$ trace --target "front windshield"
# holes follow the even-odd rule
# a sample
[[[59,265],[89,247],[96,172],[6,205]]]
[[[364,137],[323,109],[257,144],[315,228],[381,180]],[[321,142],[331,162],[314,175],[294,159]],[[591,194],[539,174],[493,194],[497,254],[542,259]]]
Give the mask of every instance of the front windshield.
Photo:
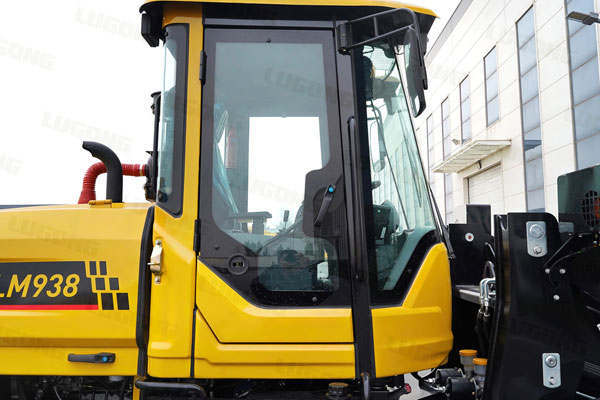
[[[427,185],[419,158],[416,141],[404,92],[395,57],[377,46],[367,46],[363,51],[367,120],[369,140],[371,180],[377,263],[376,270],[376,279],[371,279],[371,289],[375,300],[399,301],[403,295],[401,289],[404,273],[410,259],[422,238],[435,229],[435,223],[429,198]]]

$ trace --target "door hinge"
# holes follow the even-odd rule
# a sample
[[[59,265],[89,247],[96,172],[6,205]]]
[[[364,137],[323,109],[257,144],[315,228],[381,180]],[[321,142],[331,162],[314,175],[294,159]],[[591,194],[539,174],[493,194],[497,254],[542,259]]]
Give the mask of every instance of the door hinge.
[[[204,50],[200,52],[200,69],[199,78],[202,84],[206,83],[205,82],[206,76],[206,68],[207,56],[205,51]]]
[[[193,250],[197,253],[201,252],[200,251],[200,243],[201,235],[200,237],[201,231],[201,223],[200,219],[196,219],[194,223],[194,227],[193,246]]]

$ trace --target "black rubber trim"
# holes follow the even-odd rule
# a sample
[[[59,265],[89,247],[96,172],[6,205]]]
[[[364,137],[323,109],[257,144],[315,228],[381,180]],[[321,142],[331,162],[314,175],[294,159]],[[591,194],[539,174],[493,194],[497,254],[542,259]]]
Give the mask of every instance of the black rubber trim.
[[[138,287],[137,311],[136,328],[136,342],[139,350],[138,355],[138,359],[137,376],[146,376],[147,372],[147,357],[148,335],[150,308],[150,274],[147,267],[152,249],[152,236],[155,210],[153,206],[148,209],[143,230],[141,242]]]
[[[186,391],[195,392],[202,400],[207,398],[205,390],[201,386],[189,383],[176,383],[154,382],[148,382],[139,380],[135,382],[135,386],[143,392],[148,391]]]
[[[194,379],[195,369],[195,344],[196,318],[197,307],[194,307],[192,318],[192,339],[191,354],[190,373],[190,377]]]
[[[176,78],[176,94],[175,102],[173,154],[174,160],[172,168],[172,183],[173,189],[172,193],[167,196],[161,194],[158,185],[156,194],[157,200],[156,204],[170,215],[177,218],[181,216],[183,209],[184,183],[185,173],[185,160],[187,116],[189,41],[189,24],[177,23],[166,25],[165,29],[166,35],[176,41],[178,48],[183,51],[177,53]],[[161,102],[163,106],[167,103],[163,93],[161,96]],[[183,27],[184,33],[179,29]]]

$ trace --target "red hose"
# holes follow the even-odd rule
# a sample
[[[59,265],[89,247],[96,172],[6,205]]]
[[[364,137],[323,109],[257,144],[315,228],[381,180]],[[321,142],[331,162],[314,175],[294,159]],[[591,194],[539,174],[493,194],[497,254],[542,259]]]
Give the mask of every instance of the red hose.
[[[103,162],[98,162],[89,167],[84,176],[82,190],[77,204],[87,204],[91,200],[96,200],[95,186],[96,180],[99,175],[106,172],[106,167]],[[133,176],[140,177],[146,175],[146,166],[138,164],[122,164],[123,174],[125,176]]]

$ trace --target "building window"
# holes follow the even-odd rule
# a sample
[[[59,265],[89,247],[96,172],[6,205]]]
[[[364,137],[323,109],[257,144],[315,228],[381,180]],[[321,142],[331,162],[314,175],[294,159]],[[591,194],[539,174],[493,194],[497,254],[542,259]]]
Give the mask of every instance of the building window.
[[[433,192],[434,186],[433,172],[434,160],[434,136],[433,134],[434,130],[434,126],[433,115],[431,115],[426,119],[427,135],[428,162],[428,175],[429,183]]]
[[[442,103],[441,108],[442,127],[443,145],[443,156],[444,160],[451,154],[451,150],[450,119],[449,101],[447,97]]]
[[[534,17],[533,8],[530,8],[517,23],[517,33],[521,104],[524,155],[525,163],[525,176],[527,199],[527,211],[543,211],[545,206],[543,165],[542,154],[542,142],[540,122],[539,99]]]
[[[497,51],[495,46],[484,59],[486,103],[487,127],[499,119],[498,85],[497,56]]]
[[[453,209],[453,183],[452,174],[444,174],[445,196],[445,218],[446,224],[452,223],[454,222]]]
[[[443,146],[443,153],[444,161],[451,153],[451,139],[450,118],[449,99],[447,98],[442,102],[441,109],[442,128]],[[452,178],[452,174],[444,174],[445,205],[445,210],[446,224],[453,222],[453,212],[452,192],[453,194]]]
[[[571,84],[577,160],[577,168],[582,169],[600,163],[600,124],[597,116],[600,109],[600,83],[598,63],[598,54],[595,25],[585,25],[576,21],[568,21]],[[574,11],[589,13],[595,9],[593,0],[567,0],[567,13]]]
[[[471,125],[470,118],[471,114],[470,109],[470,98],[469,79],[467,76],[460,84],[460,96],[461,104],[460,108],[461,112],[461,126],[462,142],[468,141],[471,137]]]

